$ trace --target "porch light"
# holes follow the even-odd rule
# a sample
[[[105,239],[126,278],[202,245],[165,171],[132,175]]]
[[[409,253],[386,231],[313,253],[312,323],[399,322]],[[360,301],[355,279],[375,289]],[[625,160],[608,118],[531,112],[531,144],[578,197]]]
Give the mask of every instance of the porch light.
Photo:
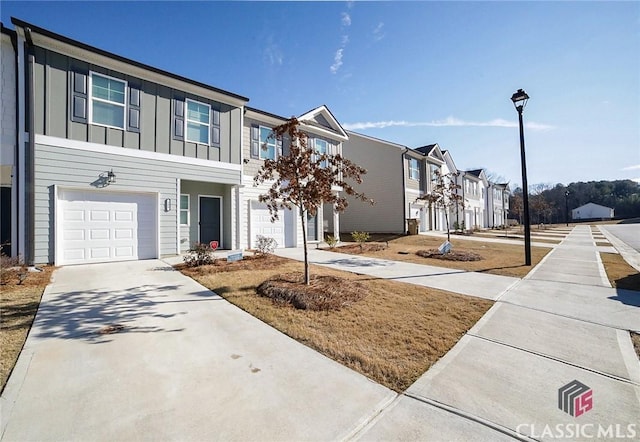
[[[112,184],[116,183],[116,176],[112,169],[108,172],[107,173],[107,184]]]

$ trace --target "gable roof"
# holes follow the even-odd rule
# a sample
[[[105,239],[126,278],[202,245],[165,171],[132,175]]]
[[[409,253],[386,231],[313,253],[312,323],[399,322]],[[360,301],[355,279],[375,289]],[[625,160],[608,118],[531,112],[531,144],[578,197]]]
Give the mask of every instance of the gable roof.
[[[78,50],[87,52],[119,62],[120,66],[128,66],[153,73],[168,78],[202,88],[219,96],[223,96],[237,102],[241,105],[249,101],[249,98],[194,80],[115,54],[78,41],[45,29],[13,17],[12,16],[11,21],[14,26],[24,29],[29,29],[31,34],[34,38],[34,43],[42,46],[46,48],[51,46],[52,41],[56,43],[56,50],[62,51],[67,55],[79,57]],[[64,51],[65,48],[75,48],[75,54],[70,54],[68,50]],[[90,62],[94,61],[84,60]]]
[[[299,116],[298,119],[301,123],[311,129],[316,129],[311,131],[313,132],[336,137],[344,141],[348,140],[348,135],[330,111],[326,105],[322,105]]]
[[[434,143],[435,144],[431,144],[415,148],[414,150],[415,150],[424,154],[427,155],[438,145]]]

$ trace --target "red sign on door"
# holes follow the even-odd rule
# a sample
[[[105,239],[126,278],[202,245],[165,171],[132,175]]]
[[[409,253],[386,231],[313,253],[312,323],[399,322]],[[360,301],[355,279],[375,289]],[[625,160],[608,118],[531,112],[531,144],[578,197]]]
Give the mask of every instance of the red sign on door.
[[[218,247],[219,246],[218,241],[210,241],[210,247],[212,250],[216,250]]]

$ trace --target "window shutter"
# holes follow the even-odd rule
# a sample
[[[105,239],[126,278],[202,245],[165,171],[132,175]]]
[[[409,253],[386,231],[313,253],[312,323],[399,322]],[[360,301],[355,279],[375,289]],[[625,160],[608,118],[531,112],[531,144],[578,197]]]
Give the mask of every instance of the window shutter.
[[[219,147],[220,143],[220,111],[212,108],[211,112],[212,116],[211,117],[211,145],[214,146]]]
[[[290,149],[291,141],[289,137],[285,135],[282,139],[282,155],[284,156],[288,156],[290,153]]]
[[[87,108],[88,104],[87,83],[87,74],[75,71],[70,71],[72,87],[71,89],[70,106],[71,107],[70,111],[71,121],[87,124]]]
[[[141,101],[140,92],[140,88],[135,86],[129,85],[129,95],[127,126],[127,130],[133,132],[140,132],[140,107]]]
[[[280,138],[276,138],[277,157],[279,157],[283,155],[283,141],[281,136]]]
[[[178,97],[174,97],[173,101],[173,105],[172,126],[173,139],[181,141],[184,141],[184,109],[185,103],[184,98]]]
[[[259,127],[256,125],[252,125],[250,133],[250,144],[251,142],[250,151],[250,156],[253,158],[259,158],[260,143],[259,142]]]

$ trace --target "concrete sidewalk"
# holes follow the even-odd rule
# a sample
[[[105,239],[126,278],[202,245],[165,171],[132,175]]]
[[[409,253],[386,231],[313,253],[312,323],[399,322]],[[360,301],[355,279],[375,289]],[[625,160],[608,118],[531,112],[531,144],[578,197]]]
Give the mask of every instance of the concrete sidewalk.
[[[581,424],[588,432],[578,434],[578,439],[588,439],[594,432],[620,428],[626,437],[635,438],[640,434],[640,366],[627,330],[640,330],[640,293],[609,288],[588,226],[578,226],[525,279],[503,295],[484,317],[440,360],[403,394],[403,407],[413,411],[416,416],[428,404],[477,424],[517,437],[546,440],[560,437],[557,429],[567,432]],[[422,435],[425,421],[406,419],[410,413],[405,411],[400,418],[394,408],[389,408],[374,422],[368,426],[361,438],[375,440],[393,436],[393,423],[401,420],[404,426],[401,434]],[[580,417],[574,417],[558,408],[559,389],[575,380],[581,382],[593,391],[593,408]]]
[[[158,260],[65,267],[54,272],[53,282],[46,290],[29,337],[0,400],[2,423],[0,434],[2,441],[123,440],[336,440],[350,438],[397,397],[396,393],[379,385],[288,337],[250,315]],[[99,330],[111,325],[125,326],[119,333],[101,334]]]
[[[489,274],[456,270],[439,267],[373,258],[314,249],[308,249],[309,263],[350,272],[374,276],[380,278],[445,290],[452,292],[494,300],[498,298],[520,280],[518,278]],[[304,252],[302,248],[276,249],[276,255],[300,261],[304,260]]]

